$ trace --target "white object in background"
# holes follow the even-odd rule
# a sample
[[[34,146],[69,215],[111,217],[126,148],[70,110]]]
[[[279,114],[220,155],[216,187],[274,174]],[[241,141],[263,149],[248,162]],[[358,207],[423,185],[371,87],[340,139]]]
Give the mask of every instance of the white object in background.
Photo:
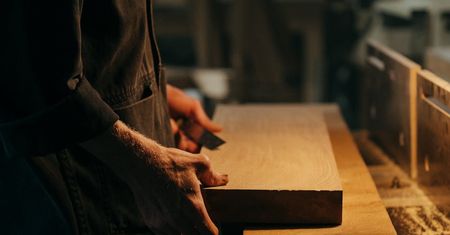
[[[228,97],[229,91],[229,84],[228,82],[229,78],[229,74],[226,70],[222,69],[197,69],[192,72],[192,76],[194,81],[202,93],[203,93],[208,97],[217,100],[222,100]]]
[[[201,101],[203,100],[203,96],[198,89],[192,88],[186,88],[188,89],[184,89],[182,90],[186,93],[185,94],[197,100]]]

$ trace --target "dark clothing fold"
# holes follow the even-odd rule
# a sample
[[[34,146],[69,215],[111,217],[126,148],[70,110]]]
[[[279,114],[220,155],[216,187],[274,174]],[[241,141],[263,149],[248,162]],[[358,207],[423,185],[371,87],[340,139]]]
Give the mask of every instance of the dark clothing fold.
[[[12,234],[152,234],[143,222],[129,188],[105,165],[77,144],[93,138],[108,129],[119,119],[136,130],[166,146],[173,146],[173,138],[170,129],[164,77],[154,33],[152,15],[152,4],[150,0],[49,0],[43,1],[20,0],[4,2],[0,8],[0,25],[3,31],[0,41],[5,50],[1,53],[0,96],[0,215],[0,225]]]

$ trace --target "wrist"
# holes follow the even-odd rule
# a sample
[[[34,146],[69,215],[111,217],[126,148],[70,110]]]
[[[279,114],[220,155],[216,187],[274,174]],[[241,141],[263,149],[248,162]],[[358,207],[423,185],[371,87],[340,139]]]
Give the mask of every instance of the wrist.
[[[144,177],[150,176],[152,171],[159,169],[164,155],[165,148],[154,141],[133,130],[121,121],[116,121],[108,131],[90,140],[80,144],[85,149],[113,170],[115,174],[130,185],[140,181]]]
[[[166,148],[155,141],[151,139],[146,137],[138,132],[131,129],[127,125],[120,121],[117,121],[113,126],[112,131],[112,135],[116,138],[128,149],[134,153],[138,157],[145,161],[147,164],[152,165],[158,162],[164,155]]]

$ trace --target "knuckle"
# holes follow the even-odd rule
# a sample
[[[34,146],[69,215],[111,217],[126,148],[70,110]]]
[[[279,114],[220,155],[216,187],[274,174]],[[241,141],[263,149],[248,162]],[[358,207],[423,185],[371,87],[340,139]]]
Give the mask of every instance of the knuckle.
[[[211,162],[208,156],[204,154],[199,154],[200,163],[205,167],[208,168],[210,168],[211,164]]]

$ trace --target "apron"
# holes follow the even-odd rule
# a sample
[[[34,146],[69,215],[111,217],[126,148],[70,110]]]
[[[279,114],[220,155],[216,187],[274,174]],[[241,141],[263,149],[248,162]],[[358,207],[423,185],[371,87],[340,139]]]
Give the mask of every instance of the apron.
[[[38,156],[6,159],[0,156],[0,234],[41,234],[45,235],[58,234],[91,234],[100,235],[119,234],[123,235],[142,234],[153,234],[145,225],[138,209],[132,193],[128,186],[121,180],[105,165],[77,144],[63,150],[42,156]],[[143,59],[140,72],[135,78],[139,87],[144,89],[143,94],[136,92],[138,98],[122,100],[121,104],[111,103],[107,100],[115,97],[109,95],[103,97],[119,116],[122,121],[135,130],[165,146],[170,147],[175,146],[170,126],[163,72],[153,30],[152,20],[149,19]],[[151,12],[151,2],[147,1],[147,13]]]
[[[47,184],[47,189],[57,201],[76,234],[119,234],[123,235],[140,234],[153,234],[146,226],[141,216],[129,187],[121,180],[106,166],[89,153],[79,146],[73,146],[57,153],[39,157],[34,157],[29,160]],[[161,67],[158,82],[153,72],[147,75],[150,82],[151,95],[133,104],[115,109],[121,120],[129,126],[162,145],[169,147],[175,146],[170,126],[163,71]]]

